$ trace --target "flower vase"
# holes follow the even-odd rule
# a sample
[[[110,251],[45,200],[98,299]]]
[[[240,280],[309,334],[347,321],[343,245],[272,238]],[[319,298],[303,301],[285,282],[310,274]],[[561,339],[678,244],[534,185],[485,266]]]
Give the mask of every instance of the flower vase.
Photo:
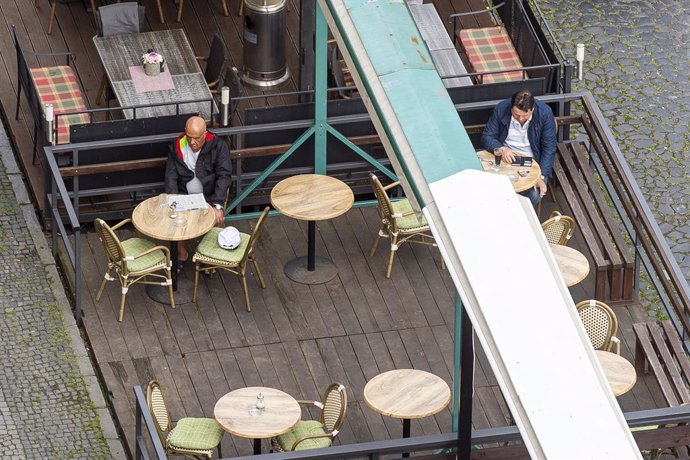
[[[160,74],[161,68],[161,64],[159,63],[144,63],[143,65],[145,74],[148,76],[156,76]]]

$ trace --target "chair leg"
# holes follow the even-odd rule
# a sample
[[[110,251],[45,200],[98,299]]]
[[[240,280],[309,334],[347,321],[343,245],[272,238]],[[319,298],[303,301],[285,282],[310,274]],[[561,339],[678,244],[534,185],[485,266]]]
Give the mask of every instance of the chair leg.
[[[165,23],[165,19],[164,14],[162,9],[161,0],[157,0],[157,6],[159,14],[161,24]]]
[[[97,11],[95,3],[95,0],[91,0],[91,4],[92,12],[94,19],[95,24],[97,24],[98,21],[97,16]]]
[[[253,258],[252,257],[252,262],[258,279],[261,287],[263,289],[267,288],[266,287],[264,280],[264,279],[258,265],[257,261]]]
[[[398,248],[397,243],[397,237],[396,237],[392,235],[391,238],[391,248],[388,265],[387,267],[386,278],[390,278],[394,258]]]
[[[192,302],[196,303],[197,301],[197,291],[199,279],[199,271],[200,267],[198,262],[195,267],[195,275],[194,280],[193,297]]]
[[[229,16],[229,13],[227,5],[226,0],[220,0],[222,1],[222,5],[224,13],[224,16]]]
[[[56,10],[57,0],[52,0],[51,10],[49,18],[49,22],[47,32],[49,36],[52,32],[53,22],[55,18],[56,14]]]
[[[385,228],[385,225],[382,225],[372,246],[370,250],[370,257],[373,257],[375,253],[381,237],[383,236]]]
[[[238,16],[243,16],[244,6],[244,0],[240,0],[240,3],[238,11]]]
[[[244,273],[240,274],[241,279],[245,298],[245,303],[247,311],[250,312],[251,310],[251,306],[248,291],[247,279]]]
[[[172,309],[175,309],[176,307],[174,299],[174,294],[172,285],[172,281],[171,270],[166,268],[166,272],[168,284],[167,283],[169,295]]]
[[[119,313],[119,317],[118,321],[121,322],[123,321],[123,317],[125,302],[127,292],[128,288],[124,286],[123,285],[121,292],[120,308]]]
[[[99,301],[103,292],[105,287],[108,280],[108,273],[106,273],[99,289],[97,293],[96,300],[97,301]]]
[[[181,20],[183,9],[184,4],[184,0],[179,0],[178,10],[177,15],[177,22],[180,22]]]

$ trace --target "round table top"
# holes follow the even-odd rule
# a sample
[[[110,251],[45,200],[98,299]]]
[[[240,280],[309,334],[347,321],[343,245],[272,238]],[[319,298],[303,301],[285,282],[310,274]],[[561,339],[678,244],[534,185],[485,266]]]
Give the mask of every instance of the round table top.
[[[551,244],[551,250],[555,258],[563,278],[568,287],[572,286],[582,281],[588,275],[590,268],[588,260],[582,253],[575,249],[567,246],[561,245]]]
[[[304,174],[286,178],[275,185],[271,192],[271,202],[274,207],[283,214],[296,219],[312,221],[329,219],[337,217],[345,213],[351,208],[354,201],[353,191],[343,182],[330,176],[315,174]]]
[[[261,438],[268,438],[280,435],[292,429],[299,421],[301,417],[301,410],[298,402],[290,395],[282,391],[267,387],[246,387],[229,392],[218,400],[214,408],[214,418],[225,431],[241,437],[254,439]],[[255,408],[258,393],[264,394],[265,407],[256,415],[252,415],[250,409]]]
[[[620,396],[632,389],[636,382],[636,372],[633,365],[626,359],[614,353],[601,350],[594,350],[603,369],[610,386],[615,396]]]
[[[138,205],[134,210],[132,216],[133,225],[141,233],[154,239],[166,241],[180,241],[192,239],[206,234],[215,224],[215,214],[209,204],[205,209],[184,211],[177,211],[177,219],[169,218],[170,209],[167,205],[167,194],[162,194],[156,197],[149,198]]]
[[[536,185],[541,175],[541,169],[534,158],[530,167],[520,166],[515,166],[502,163],[499,171],[492,170],[489,162],[493,162],[494,158],[493,154],[485,150],[480,150],[477,154],[485,171],[490,173],[503,175],[509,177],[516,192],[522,192]],[[519,170],[524,170],[529,173],[524,177],[521,177],[518,173]]]
[[[443,379],[426,371],[410,369],[399,369],[385,372],[374,377],[366,385],[364,389],[364,400],[370,408],[384,415],[396,418],[409,419],[421,418],[435,414],[447,406],[450,401],[451,395],[450,388]]]

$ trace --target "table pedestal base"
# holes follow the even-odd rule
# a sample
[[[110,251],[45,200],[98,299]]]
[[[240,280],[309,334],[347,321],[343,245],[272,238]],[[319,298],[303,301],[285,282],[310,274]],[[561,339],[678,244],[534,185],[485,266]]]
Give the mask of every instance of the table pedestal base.
[[[284,268],[285,274],[293,281],[303,284],[322,284],[331,280],[337,275],[338,271],[337,267],[327,258],[315,256],[315,268],[312,272],[307,269],[308,257],[299,257],[287,263]]]
[[[177,291],[173,292],[175,302],[176,306],[192,302],[193,288],[193,281],[185,278],[177,278]],[[170,299],[167,286],[147,285],[146,288],[147,295],[153,300],[161,304],[170,305]]]

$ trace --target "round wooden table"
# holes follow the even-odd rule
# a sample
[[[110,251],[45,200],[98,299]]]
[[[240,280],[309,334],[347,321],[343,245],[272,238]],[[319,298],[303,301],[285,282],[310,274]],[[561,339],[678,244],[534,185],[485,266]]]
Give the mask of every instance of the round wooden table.
[[[375,411],[387,416],[403,419],[403,438],[410,437],[410,420],[429,416],[437,413],[447,406],[451,397],[451,392],[449,387],[443,379],[426,371],[411,369],[398,369],[385,372],[374,377],[366,385],[363,393],[366,404]]]
[[[261,454],[261,439],[274,437],[285,433],[294,427],[299,421],[301,417],[301,410],[297,401],[290,395],[282,391],[267,387],[246,387],[229,392],[218,400],[214,408],[214,417],[218,424],[226,431],[234,435],[254,440],[254,455]],[[257,396],[260,392],[264,395],[265,407],[260,410],[256,409]]]
[[[589,272],[590,268],[588,260],[582,253],[575,249],[567,246],[561,245],[550,244],[551,250],[553,254],[565,282],[568,287],[575,285],[585,279]]]
[[[162,194],[142,202],[133,210],[132,221],[135,228],[144,235],[155,239],[170,242],[170,247],[172,262],[172,271],[173,291],[175,291],[175,304],[181,304],[191,302],[192,291],[185,286],[178,291],[179,280],[177,274],[178,265],[177,254],[177,242],[192,239],[206,234],[215,224],[215,213],[209,204],[205,209],[182,211],[177,211],[177,218],[170,218],[170,209],[167,205],[167,194]],[[160,286],[148,285],[147,290],[150,297],[160,303],[169,303],[167,289],[160,289]],[[192,285],[191,281],[187,280],[186,284]]]
[[[536,185],[541,175],[541,169],[537,162],[533,159],[531,166],[514,166],[509,164],[501,163],[499,171],[494,171],[491,167],[490,161],[493,164],[494,154],[485,150],[477,151],[478,158],[480,159],[484,171],[491,173],[503,175],[509,177],[516,193],[522,192]],[[518,171],[528,171],[525,177],[520,176]]]
[[[625,394],[635,385],[637,376],[633,365],[626,359],[614,353],[601,350],[595,350],[596,355],[603,369],[610,386],[615,396],[619,396]]]
[[[354,201],[354,196],[352,191],[346,184],[339,180],[328,176],[316,174],[306,174],[289,177],[279,182],[271,191],[271,202],[275,209],[287,216],[300,220],[308,220],[308,249],[306,257],[300,257],[287,263],[285,267],[285,274],[294,281],[306,284],[322,284],[334,278],[337,274],[337,267],[328,259],[315,256],[315,221],[331,219],[340,216],[350,209]]]

